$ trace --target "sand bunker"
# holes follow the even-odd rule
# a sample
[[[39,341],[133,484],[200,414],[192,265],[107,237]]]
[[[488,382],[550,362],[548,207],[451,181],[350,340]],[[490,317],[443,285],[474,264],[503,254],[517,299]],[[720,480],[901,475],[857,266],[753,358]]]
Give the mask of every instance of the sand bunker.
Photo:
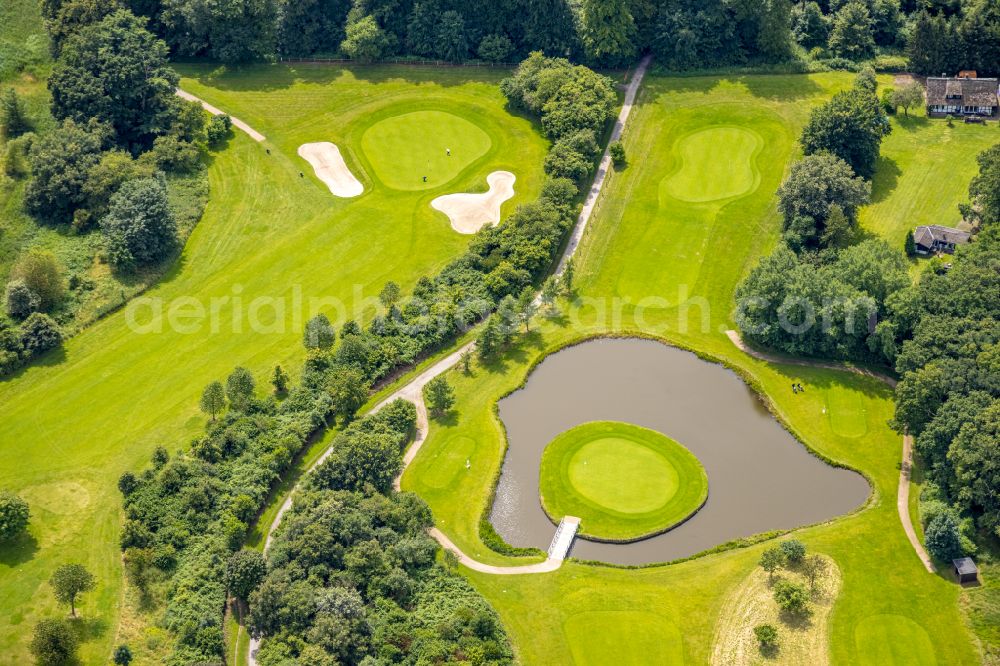
[[[506,171],[496,171],[488,174],[487,181],[489,188],[487,192],[479,193],[458,193],[445,195],[435,198],[431,203],[431,207],[448,215],[453,228],[460,233],[471,234],[488,224],[499,223],[501,204],[514,195],[513,185],[515,181],[515,175]]]
[[[318,178],[326,184],[334,196],[346,198],[354,197],[363,193],[363,185],[351,172],[347,166],[337,146],[329,142],[315,142],[301,145],[298,150],[298,154],[312,165]]]

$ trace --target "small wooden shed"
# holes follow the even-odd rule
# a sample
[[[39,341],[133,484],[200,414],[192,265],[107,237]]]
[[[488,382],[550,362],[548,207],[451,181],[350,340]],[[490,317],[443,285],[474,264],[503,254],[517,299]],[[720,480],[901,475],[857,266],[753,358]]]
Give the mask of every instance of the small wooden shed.
[[[965,557],[953,560],[953,566],[959,583],[977,582],[978,570],[976,565],[972,558],[968,557]]]

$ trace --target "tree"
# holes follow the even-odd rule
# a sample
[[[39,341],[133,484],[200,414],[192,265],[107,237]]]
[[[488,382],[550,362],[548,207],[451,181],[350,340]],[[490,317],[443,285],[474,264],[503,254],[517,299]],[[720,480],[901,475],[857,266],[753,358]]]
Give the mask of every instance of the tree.
[[[568,297],[572,296],[574,287],[575,267],[575,261],[573,257],[570,257],[565,264],[561,279],[565,289],[565,295]]]
[[[455,401],[455,395],[454,390],[443,375],[439,375],[427,383],[424,390],[424,395],[431,413],[437,416],[441,416],[451,409]]]
[[[50,310],[59,304],[65,296],[65,285],[63,275],[63,270],[58,261],[51,252],[33,249],[17,259],[11,271],[11,280],[21,280],[39,300],[39,308],[46,311]]]
[[[286,393],[288,385],[289,377],[287,373],[282,369],[280,365],[276,365],[273,373],[271,382],[274,389],[277,394],[282,395]]]
[[[997,444],[1000,440],[1000,398],[995,398],[991,405],[982,410],[970,421],[964,424],[950,447],[948,458],[953,465],[957,491],[956,495],[961,505],[979,515],[978,522],[985,529],[1000,536],[1000,467],[997,463]],[[996,378],[1000,361],[994,360],[988,367],[992,376]],[[1000,358],[1000,345],[993,348],[994,359]]]
[[[250,371],[242,367],[236,367],[231,374],[227,377],[225,392],[231,407],[240,411],[245,411],[249,405],[254,395],[255,387],[255,382]]]
[[[168,2],[171,11],[164,11],[161,15],[168,27],[168,37],[174,50],[186,56],[208,55],[215,59],[229,63],[265,60],[275,55],[279,17],[279,3],[274,0],[186,0],[182,2]]]
[[[818,4],[813,1],[798,3],[792,8],[792,33],[795,40],[806,49],[812,49],[826,44],[830,28],[829,21]]]
[[[518,317],[524,325],[526,333],[530,331],[530,324],[531,320],[537,312],[538,308],[534,293],[530,287],[526,287],[521,293],[518,299],[517,306]]]
[[[803,572],[809,581],[811,591],[815,591],[815,586],[817,578],[825,572],[827,564],[823,557],[817,554],[813,554],[805,557],[803,561]]]
[[[71,120],[67,120],[34,141],[29,152],[29,161],[32,177],[25,188],[24,201],[26,209],[34,216],[56,223],[67,223],[72,221],[74,211],[85,203],[87,197],[85,189],[90,170],[99,162],[102,148],[109,133],[108,128],[92,120],[86,124],[79,124]]]
[[[786,557],[787,561],[793,564],[798,564],[802,562],[806,552],[806,547],[801,541],[794,539],[781,542],[779,547]]]
[[[379,295],[379,299],[383,306],[388,309],[398,302],[401,294],[401,290],[398,284],[392,281],[388,281],[384,286]]]
[[[32,124],[28,117],[23,104],[16,92],[13,88],[6,88],[0,96],[0,134],[9,139],[15,138],[32,130]]]
[[[206,128],[206,137],[209,145],[213,147],[220,147],[232,134],[232,118],[227,114],[222,114],[218,115],[213,115]]]
[[[351,58],[363,62],[369,62],[379,59],[387,50],[389,43],[388,39],[378,24],[372,16],[364,16],[353,20],[349,20],[344,41],[340,44],[340,49]]]
[[[177,247],[178,242],[176,221],[170,206],[165,181],[161,178],[145,178],[126,182],[111,199],[108,214],[99,221],[105,242],[110,263],[120,270],[131,270],[138,266],[150,264],[160,260]]]
[[[823,242],[831,212],[840,212],[844,217],[835,216],[835,222],[842,227],[846,221],[849,232],[853,228],[858,207],[867,204],[870,199],[871,186],[861,178],[856,176],[850,166],[840,158],[826,153],[807,156],[793,165],[789,177],[778,190],[779,208],[784,220],[785,236],[791,246],[796,249],[808,246],[816,246]],[[828,240],[832,240],[846,230],[836,227]]]
[[[973,201],[978,207],[980,217],[985,224],[1000,224],[1000,143],[981,153],[977,158],[979,166],[979,173],[971,182],[969,191]]]
[[[840,248],[846,246],[849,242],[854,229],[854,225],[844,212],[842,207],[837,204],[831,204],[825,223],[825,228],[820,237],[820,246],[826,247]]]
[[[505,63],[515,49],[511,41],[506,35],[498,34],[490,34],[483,37],[478,47],[477,52],[478,56],[483,60],[493,63]]]
[[[49,80],[49,86],[52,96],[52,113],[58,119],[71,119],[82,123],[93,117],[110,126],[119,145],[126,148],[149,148],[155,137],[167,133],[177,115],[176,88],[180,77],[168,66],[168,46],[145,29],[145,19],[138,18],[126,10],[120,10],[103,19],[100,23],[85,27],[66,41]]]
[[[484,361],[491,360],[498,351],[502,343],[500,333],[498,329],[496,316],[495,315],[488,318],[476,341],[476,348],[479,358]]]
[[[616,141],[609,145],[609,153],[614,164],[620,167],[626,165],[627,159],[625,149],[621,141]]]
[[[30,516],[30,510],[27,502],[17,495],[7,490],[0,490],[0,542],[10,541],[24,532],[27,528]]]
[[[780,580],[775,583],[773,592],[775,600],[781,610],[793,615],[806,615],[809,611],[809,602],[810,598],[809,591],[801,584],[784,580]]]
[[[326,390],[333,403],[332,413],[336,416],[340,416],[346,421],[353,417],[355,413],[364,403],[368,398],[369,384],[364,374],[360,369],[353,367],[342,367],[336,369],[330,374],[326,384]]]
[[[5,288],[5,303],[8,314],[11,318],[20,320],[24,319],[32,313],[38,311],[40,307],[40,300],[30,289],[23,280],[16,279],[9,281]]]
[[[557,300],[562,290],[559,280],[556,276],[552,275],[547,278],[542,286],[541,295],[542,301],[549,311],[550,315],[554,315],[558,314],[558,305]]]
[[[836,14],[828,44],[830,49],[836,56],[852,60],[859,61],[871,58],[875,52],[874,26],[868,7],[859,0],[853,0],[843,6]]]
[[[907,117],[909,109],[920,106],[924,100],[924,90],[922,85],[917,81],[911,81],[911,82],[894,91],[892,95],[892,104],[896,107],[902,107]]]
[[[953,54],[955,39],[951,25],[942,15],[932,16],[923,9],[917,14],[908,39],[906,52],[912,71],[918,74],[938,76],[943,72],[956,70],[956,62]]]
[[[465,22],[461,14],[453,10],[442,12],[439,19],[436,34],[436,53],[441,59],[457,63],[464,61],[468,55],[468,44],[466,34]]]
[[[81,564],[63,564],[56,569],[49,581],[54,591],[57,601],[70,604],[71,610],[71,615],[75,617],[75,605],[77,596],[93,589],[95,585],[95,580],[92,574]]]
[[[221,382],[214,381],[208,384],[204,390],[200,400],[200,408],[204,413],[209,415],[214,422],[216,415],[225,408],[226,400],[226,393]]]
[[[472,353],[471,349],[468,348],[461,352],[460,361],[463,368],[463,372],[467,375],[471,373]]]
[[[261,552],[255,550],[243,548],[235,552],[230,556],[226,566],[225,577],[225,585],[231,594],[244,601],[248,600],[251,594],[260,584],[267,572],[266,560]]]
[[[760,646],[763,650],[773,649],[778,643],[778,631],[773,625],[767,624],[754,626],[754,635]]]
[[[125,643],[117,646],[113,654],[113,663],[117,666],[129,666],[133,659],[133,655],[129,647]]]
[[[624,0],[582,0],[582,22],[581,33],[583,42],[588,54],[595,62],[608,65],[618,65],[633,57],[636,51],[636,42],[637,32],[629,3]]]
[[[35,625],[29,648],[37,663],[47,666],[57,666],[72,662],[75,657],[77,645],[77,637],[65,620],[57,619],[43,619]]]
[[[891,126],[876,95],[857,87],[852,90],[837,93],[831,100],[813,111],[800,139],[806,156],[828,151],[848,163],[856,174],[869,180],[874,174],[882,139],[891,132]]]
[[[314,316],[307,321],[304,331],[303,340],[303,344],[307,350],[328,351],[334,344],[336,337],[336,332],[328,317],[321,313]]]
[[[139,482],[134,473],[125,470],[119,478],[117,486],[123,496],[128,496],[139,486]]]
[[[925,530],[925,545],[932,556],[941,561],[948,562],[963,555],[960,530],[958,521],[953,511],[944,511],[932,519]]]
[[[155,559],[153,550],[149,548],[142,548],[132,547],[126,549],[123,554],[125,574],[130,584],[136,588],[144,598],[149,594],[150,572]]]
[[[777,547],[773,547],[764,551],[761,556],[759,563],[762,568],[769,574],[769,580],[773,581],[775,572],[784,566],[787,561],[787,557],[783,550]]]
[[[129,647],[125,643],[117,646],[113,654],[113,663],[117,666],[129,666],[133,659],[132,653]]]
[[[914,236],[912,230],[907,232],[907,234],[904,243],[904,252],[908,257],[912,257],[916,255],[916,249]]]
[[[59,346],[62,342],[62,334],[59,327],[53,319],[47,315],[39,312],[34,312],[21,324],[21,342],[25,350],[32,356],[36,356]]]

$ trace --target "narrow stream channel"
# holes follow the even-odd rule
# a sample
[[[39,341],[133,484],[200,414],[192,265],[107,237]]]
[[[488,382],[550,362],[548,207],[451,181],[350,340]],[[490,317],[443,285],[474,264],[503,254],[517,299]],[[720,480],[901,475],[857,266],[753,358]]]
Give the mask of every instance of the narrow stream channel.
[[[709,479],[709,501],[693,518],[670,532],[629,544],[609,544],[577,539],[570,556],[622,564],[660,562],[688,556],[730,540],[772,530],[797,527],[836,517],[862,505],[871,491],[865,478],[854,472],[833,467],[812,455],[778,423],[738,375],[718,364],[703,361],[691,353],[644,339],[604,339],[587,342],[553,354],[535,369],[524,387],[499,402],[499,414],[507,429],[509,445],[491,515],[493,526],[509,544],[547,549],[555,529],[542,510],[539,500],[539,464],[544,447],[558,434],[581,423],[598,420],[624,421],[659,431],[687,447],[702,463]]]

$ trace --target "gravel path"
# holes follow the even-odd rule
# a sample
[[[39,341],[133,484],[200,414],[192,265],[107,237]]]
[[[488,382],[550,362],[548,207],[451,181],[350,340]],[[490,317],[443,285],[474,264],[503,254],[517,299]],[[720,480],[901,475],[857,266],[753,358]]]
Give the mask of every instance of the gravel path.
[[[189,93],[178,88],[175,93],[181,98],[201,104],[202,108],[213,115],[227,115],[223,111],[199,98]],[[255,130],[243,121],[235,117],[230,116],[234,126],[246,133],[257,142],[263,142],[266,137]]]
[[[909,485],[912,466],[912,437],[906,434],[903,438],[902,457],[897,495],[897,510],[903,529],[915,552],[928,572],[933,573],[937,570],[931,558],[918,538],[909,513]],[[737,331],[730,330],[725,333],[738,348],[753,357],[767,362],[854,372],[860,374],[876,378],[893,387],[897,384],[895,379],[873,371],[844,364],[781,356],[756,350],[746,345]]]

